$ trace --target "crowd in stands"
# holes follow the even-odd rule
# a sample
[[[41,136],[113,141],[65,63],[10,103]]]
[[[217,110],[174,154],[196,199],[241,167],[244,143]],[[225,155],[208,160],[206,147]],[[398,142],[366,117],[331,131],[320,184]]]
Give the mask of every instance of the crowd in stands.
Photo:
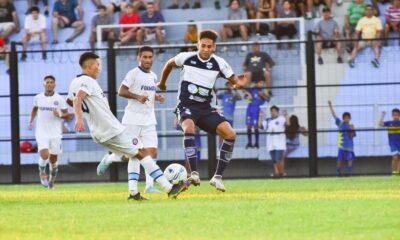
[[[322,11],[322,19],[316,23],[315,32],[317,41],[316,48],[319,64],[323,64],[322,49],[329,48],[335,48],[337,52],[337,63],[343,63],[343,49],[347,50],[351,55],[349,62],[350,67],[355,67],[355,60],[359,50],[365,47],[373,47],[375,55],[371,62],[374,67],[379,67],[380,41],[364,41],[383,37],[388,39],[390,31],[400,33],[400,0],[372,0],[370,5],[363,0],[354,0],[348,7],[345,15],[343,32],[335,20],[331,10],[333,0],[230,0],[228,6],[221,6],[220,1],[215,1],[215,8],[228,7],[227,20],[238,20],[272,18],[278,18],[283,20],[267,24],[258,23],[254,24],[238,23],[224,24],[220,30],[222,42],[229,41],[230,38],[239,38],[243,41],[247,41],[251,35],[263,35],[272,33],[278,40],[284,37],[292,39],[299,33],[295,22],[285,20],[286,18],[301,17],[310,18],[320,16],[319,5],[325,5]],[[74,28],[72,34],[66,39],[67,43],[71,42],[83,32],[87,24],[90,24],[90,45],[93,49],[97,38],[96,28],[99,25],[117,24],[160,23],[165,22],[160,5],[160,0],[151,1],[147,0],[110,0],[106,3],[99,0],[92,0],[97,9],[97,13],[90,23],[85,23],[83,19],[84,9],[82,9],[81,0],[56,0],[49,14],[48,0],[43,0],[44,7],[42,11],[37,7],[39,0],[29,0],[27,4],[29,8],[26,14],[22,41],[24,51],[28,50],[29,41],[37,41],[41,43],[43,51],[42,58],[47,59],[45,51],[47,43],[51,38],[51,44],[59,44],[58,32],[65,28]],[[125,27],[118,29],[103,29],[101,34],[104,41],[111,40],[116,41],[120,44],[142,44],[148,41],[154,40],[159,44],[164,44],[166,32],[164,28],[160,26],[150,27]],[[10,35],[20,32],[20,25],[16,10],[12,0],[0,0],[0,37],[7,45]],[[178,9],[181,3],[181,9],[194,9],[202,7],[202,0],[170,0],[169,9]],[[197,43],[197,31],[194,23],[188,27],[188,31],[182,38],[187,43]],[[45,17],[52,17],[51,25],[52,36],[46,36],[46,31],[50,26],[46,26]],[[352,40],[343,45],[338,41],[342,33],[344,39]],[[383,25],[378,15],[384,15],[386,20]],[[246,52],[248,47],[242,44],[241,51]],[[23,53],[20,60],[25,60],[27,55]],[[221,51],[227,51],[228,47],[222,47]],[[384,46],[388,46],[388,41],[383,41]],[[278,49],[282,49],[282,44],[277,44]],[[340,5],[343,1],[337,0],[336,4]],[[381,12],[382,6],[387,12]],[[288,48],[292,48],[290,42]]]

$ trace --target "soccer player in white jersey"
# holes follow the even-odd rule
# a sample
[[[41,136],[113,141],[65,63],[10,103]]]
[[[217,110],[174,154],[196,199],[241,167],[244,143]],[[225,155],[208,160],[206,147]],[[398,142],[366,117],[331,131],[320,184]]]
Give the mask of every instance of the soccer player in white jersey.
[[[224,59],[215,55],[217,33],[212,30],[205,30],[200,33],[199,41],[197,45],[198,51],[181,53],[168,61],[163,70],[160,81],[158,85],[161,90],[166,90],[166,82],[169,75],[173,68],[181,68],[178,101],[176,112],[184,133],[184,146],[187,164],[190,167],[191,175],[188,180],[195,186],[200,185],[200,178],[197,169],[197,153],[195,141],[195,132],[196,126],[209,133],[219,135],[223,141],[220,151],[217,168],[215,174],[210,181],[210,185],[214,186],[218,190],[224,192],[225,188],[222,181],[222,175],[225,169],[230,162],[236,136],[235,132],[227,120],[219,114],[217,110],[210,105],[213,97],[213,89],[215,82],[218,77],[226,78],[234,87],[244,86],[246,80],[244,76],[237,77],[234,73],[232,69]]]
[[[144,46],[139,49],[138,56],[139,66],[129,71],[126,75],[119,89],[119,96],[126,98],[128,101],[122,121],[127,130],[132,136],[136,136],[140,139],[152,158],[156,160],[158,143],[156,128],[156,120],[154,108],[155,101],[162,103],[164,102],[164,97],[156,93],[157,75],[151,69],[153,62],[153,58],[154,52],[152,48],[148,46]],[[133,200],[140,200],[134,196],[138,196],[138,183],[140,171],[140,163],[138,159],[134,158],[129,160],[128,165],[128,182],[130,194]],[[159,193],[160,191],[154,187],[154,180],[147,171],[146,173],[146,184],[145,193]],[[115,162],[120,161],[121,157],[114,154],[108,155],[107,153],[106,159],[99,164],[98,175],[104,174],[103,162]]]
[[[187,189],[187,185],[183,182],[173,185],[167,180],[162,171],[157,165],[151,157],[147,149],[144,149],[141,141],[137,137],[133,137],[127,132],[125,128],[111,112],[107,99],[98,83],[96,79],[101,70],[99,56],[90,52],[86,52],[81,55],[79,61],[81,68],[82,74],[78,75],[70,84],[68,95],[68,104],[73,105],[75,117],[75,130],[82,133],[85,129],[85,125],[83,119],[85,119],[87,123],[93,140],[115,154],[128,156],[130,158],[137,158],[146,171],[159,183],[164,191],[167,192],[169,197],[175,198],[183,191]]]
[[[68,119],[70,115],[68,113],[67,106],[63,97],[54,92],[55,86],[55,77],[50,75],[44,78],[44,92],[36,95],[34,98],[34,102],[30,117],[28,126],[29,130],[33,130],[33,121],[37,115],[36,130],[35,135],[38,146],[38,150],[40,155],[38,163],[39,167],[39,174],[41,183],[44,187],[48,187],[49,189],[53,189],[58,170],[57,156],[61,153],[62,147],[61,143],[63,119]],[[49,179],[46,170],[46,166],[50,159],[49,170],[50,168],[50,177]]]

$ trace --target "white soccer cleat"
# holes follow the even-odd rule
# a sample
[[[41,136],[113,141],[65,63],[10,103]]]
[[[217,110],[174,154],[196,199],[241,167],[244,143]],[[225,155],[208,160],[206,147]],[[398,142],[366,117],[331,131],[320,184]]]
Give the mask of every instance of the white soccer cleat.
[[[188,179],[188,181],[189,181],[191,185],[195,186],[199,186],[201,182],[199,175],[200,174],[196,171],[193,171]]]
[[[104,174],[111,164],[107,163],[106,162],[107,158],[108,159],[109,154],[106,154],[101,161],[97,167],[97,175],[99,176],[103,174]]]
[[[215,187],[218,191],[225,192],[226,190],[224,185],[222,181],[222,176],[218,175],[214,175],[212,179],[211,179],[209,183],[210,183],[211,186]]]

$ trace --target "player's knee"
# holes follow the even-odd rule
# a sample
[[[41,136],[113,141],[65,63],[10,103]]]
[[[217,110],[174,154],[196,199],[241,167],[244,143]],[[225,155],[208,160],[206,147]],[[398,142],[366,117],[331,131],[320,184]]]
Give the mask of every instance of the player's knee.
[[[232,130],[229,131],[225,134],[224,139],[231,140],[236,140],[236,133]]]

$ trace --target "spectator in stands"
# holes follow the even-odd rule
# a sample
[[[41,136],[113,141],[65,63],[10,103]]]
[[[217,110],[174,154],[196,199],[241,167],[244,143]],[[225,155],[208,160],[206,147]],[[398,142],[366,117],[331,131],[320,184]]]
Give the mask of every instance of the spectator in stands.
[[[28,0],[28,9],[26,13],[26,15],[30,14],[30,11],[33,6],[38,6],[39,2],[39,0]],[[48,0],[43,0],[44,8],[44,15],[47,17],[49,15]]]
[[[113,0],[112,0],[106,5],[107,13],[110,14],[110,15],[115,13],[120,12],[123,14],[125,11],[125,9],[128,4],[128,2],[127,1]]]
[[[386,18],[386,22],[384,30],[384,39],[385,37],[384,45],[388,47],[388,43],[387,39],[389,36],[389,32],[396,32],[400,35],[400,0],[393,0],[392,3],[387,9],[385,14]]]
[[[306,18],[308,19],[312,19],[313,17],[313,11],[315,7],[319,8],[319,5],[323,4],[324,5],[330,9],[332,8],[332,0],[307,0],[307,7]],[[321,16],[320,15],[320,13],[318,11],[317,17]]]
[[[383,9],[383,15],[386,11],[386,10],[392,2],[392,0],[371,0],[370,2],[372,5],[375,11],[375,15],[377,16],[381,16],[382,15],[381,12]]]
[[[275,106],[270,107],[270,111],[271,117],[266,119],[264,123],[264,129],[266,129],[267,135],[267,149],[270,154],[272,160],[274,165],[274,174],[272,174],[272,177],[284,177],[287,175],[284,171],[284,163],[283,165],[284,154],[286,150],[286,138],[285,129],[290,123],[288,119],[288,115],[286,110],[283,111],[283,116],[279,116],[279,107]]]
[[[172,0],[172,5],[169,6],[168,9],[178,9],[179,7],[179,0]],[[193,5],[192,8],[194,9],[201,8],[201,4],[200,0],[195,0]],[[189,9],[190,7],[190,1],[188,0],[184,0],[184,5],[183,3],[182,9]]]
[[[91,30],[89,42],[90,42],[90,46],[93,50],[95,43],[97,39],[97,26],[100,25],[109,25],[114,23],[114,17],[106,12],[106,7],[103,5],[97,6],[98,14],[92,18],[91,26]],[[111,28],[105,28],[107,29],[102,29],[102,40],[106,40],[104,41],[111,40],[115,40],[115,33],[113,29]]]
[[[221,100],[221,104],[223,113],[223,115],[228,122],[229,122],[232,127],[234,126],[234,115],[236,104],[236,102],[242,99],[242,97],[236,89],[234,89],[232,85],[228,82],[227,81],[225,85],[226,89],[222,92],[217,94],[217,98]]]
[[[126,8],[128,4],[133,4],[133,7],[134,5],[136,11],[140,10],[144,10],[147,8],[147,4],[148,2],[153,3],[155,7],[155,11],[160,11],[160,0],[149,1],[143,0],[111,0],[106,6],[108,15],[109,14],[113,14],[117,12],[125,13]]]
[[[276,5],[276,1],[274,0],[258,0],[258,9],[256,14],[256,18],[258,19],[269,18],[275,18]],[[261,24],[259,22],[257,23],[256,24],[256,31],[259,35],[260,33],[260,28]]]
[[[350,40],[351,39],[355,40],[356,38],[355,29],[359,20],[364,16],[366,6],[368,5],[364,3],[364,0],[356,0],[356,2],[351,2],[347,10],[345,17],[345,35],[346,39]],[[349,53],[351,52],[356,41],[352,41],[349,45],[348,43],[346,48]]]
[[[187,26],[187,30],[186,30],[184,38],[184,42],[188,44],[197,44],[198,40],[198,32],[197,25],[195,24],[191,24]],[[195,46],[191,47],[185,47],[180,50],[183,52],[197,51],[197,47]],[[188,22],[192,23],[195,21],[191,20]]]
[[[6,73],[8,74],[10,73],[9,64],[9,54],[6,52],[9,52],[5,42],[3,38],[0,37],[0,59],[4,59],[5,61],[6,66],[7,68]]]
[[[224,24],[221,30],[221,39],[224,43],[229,38],[236,37],[240,36],[243,42],[248,40],[248,28],[246,24],[244,23],[233,23],[231,24]],[[228,20],[245,20],[247,19],[247,15],[245,11],[240,5],[240,1],[238,0],[232,0],[229,5]],[[241,51],[247,51],[247,46],[242,44]],[[224,52],[227,51],[227,47],[225,46],[220,50]]]
[[[252,52],[247,54],[246,58],[243,65],[245,73],[247,77],[251,82],[253,84],[257,83],[260,80],[265,80],[269,96],[272,96],[272,87],[271,70],[275,63],[269,55],[265,52],[261,51],[260,44],[256,42],[252,47]]]
[[[75,30],[70,37],[69,36],[66,40],[67,43],[71,42],[83,32],[85,26],[83,20],[83,10],[80,4],[80,1],[74,0],[58,0],[54,3],[53,12],[53,19],[52,24],[53,40],[52,44],[59,44],[58,37],[58,32],[59,28],[73,27]],[[79,14],[79,19],[77,19],[75,12],[76,8]]]
[[[400,110],[396,108],[392,110],[392,120],[390,121],[384,121],[386,113],[387,112],[382,112],[381,118],[379,124],[380,127],[386,127],[388,131],[389,144],[391,152],[393,156],[392,161],[392,174],[395,175],[399,175],[400,177],[400,131],[399,133],[400,127]]]
[[[12,33],[18,32],[20,31],[20,27],[18,18],[14,4],[8,0],[0,0],[0,37],[2,37],[5,42],[7,42],[9,37]]]
[[[286,148],[285,157],[295,150],[300,146],[300,135],[307,136],[308,136],[308,132],[306,128],[301,126],[300,126],[298,118],[296,115],[291,115],[289,119],[289,123],[291,123],[285,128],[286,140]]]
[[[249,102],[246,111],[246,122],[247,130],[248,142],[246,146],[246,149],[250,148],[254,148],[259,149],[259,128],[262,121],[261,107],[265,102],[269,102],[269,97],[268,93],[264,88],[264,81],[260,79],[254,86],[247,90],[245,90],[245,98],[247,98]],[[252,129],[254,129],[255,137],[255,145],[252,144]]]
[[[42,48],[43,52],[42,53],[42,58],[43,60],[47,59],[46,48],[47,43],[46,28],[46,21],[45,17],[41,14],[39,12],[39,8],[35,6],[30,9],[30,13],[25,19],[25,23],[24,25],[25,31],[22,42],[23,44],[23,51],[21,58],[22,61],[26,60],[27,55],[26,52],[30,40],[36,41],[40,41]]]
[[[355,59],[359,51],[363,48],[368,47],[372,47],[374,51],[374,58],[371,62],[375,68],[379,68],[380,46],[379,40],[372,40],[375,39],[380,38],[382,29],[382,25],[380,19],[374,16],[374,11],[372,5],[367,5],[365,14],[366,16],[360,19],[356,27],[356,33],[357,39],[361,34],[361,41],[357,42],[352,52],[351,57],[349,61],[349,65],[352,69],[355,65]]]
[[[315,31],[317,35],[317,40],[323,40],[323,42],[316,42],[316,50],[318,58],[318,63],[323,65],[323,60],[321,56],[322,49],[331,48],[336,48],[337,54],[337,63],[343,63],[343,60],[341,56],[342,52],[341,46],[341,42],[337,41],[339,38],[339,27],[336,21],[332,19],[330,9],[326,7],[323,10],[323,19],[319,21],[316,27]]]
[[[295,26],[295,22],[293,21],[278,21],[277,24],[275,31],[276,38],[279,40],[284,36],[290,37],[288,38],[291,39],[297,34],[297,30]],[[296,17],[296,13],[291,9],[291,5],[289,1],[290,0],[284,0],[283,4],[283,8],[279,11],[278,12],[277,17],[280,18],[291,18]],[[292,43],[287,44],[290,50],[292,47]],[[281,49],[281,43],[278,43],[278,49]]]
[[[149,41],[156,39],[158,43],[159,44],[163,44],[165,35],[165,31],[162,26],[155,26],[153,27],[146,27],[140,28],[137,32],[137,38],[138,44],[143,44],[144,40]],[[146,12],[140,17],[141,21],[141,23],[161,23],[165,22],[163,16],[160,12],[156,12],[155,10],[155,6],[152,2],[147,4]],[[165,51],[161,48],[160,47],[159,52],[159,53],[163,53]]]
[[[120,24],[136,24],[140,23],[140,17],[136,10],[132,4],[128,4],[126,8],[126,12],[122,15],[120,20]],[[126,27],[124,28],[120,28],[120,34],[119,39],[120,37],[121,44],[125,44],[134,40],[137,40],[137,33],[139,28],[137,27]]]

